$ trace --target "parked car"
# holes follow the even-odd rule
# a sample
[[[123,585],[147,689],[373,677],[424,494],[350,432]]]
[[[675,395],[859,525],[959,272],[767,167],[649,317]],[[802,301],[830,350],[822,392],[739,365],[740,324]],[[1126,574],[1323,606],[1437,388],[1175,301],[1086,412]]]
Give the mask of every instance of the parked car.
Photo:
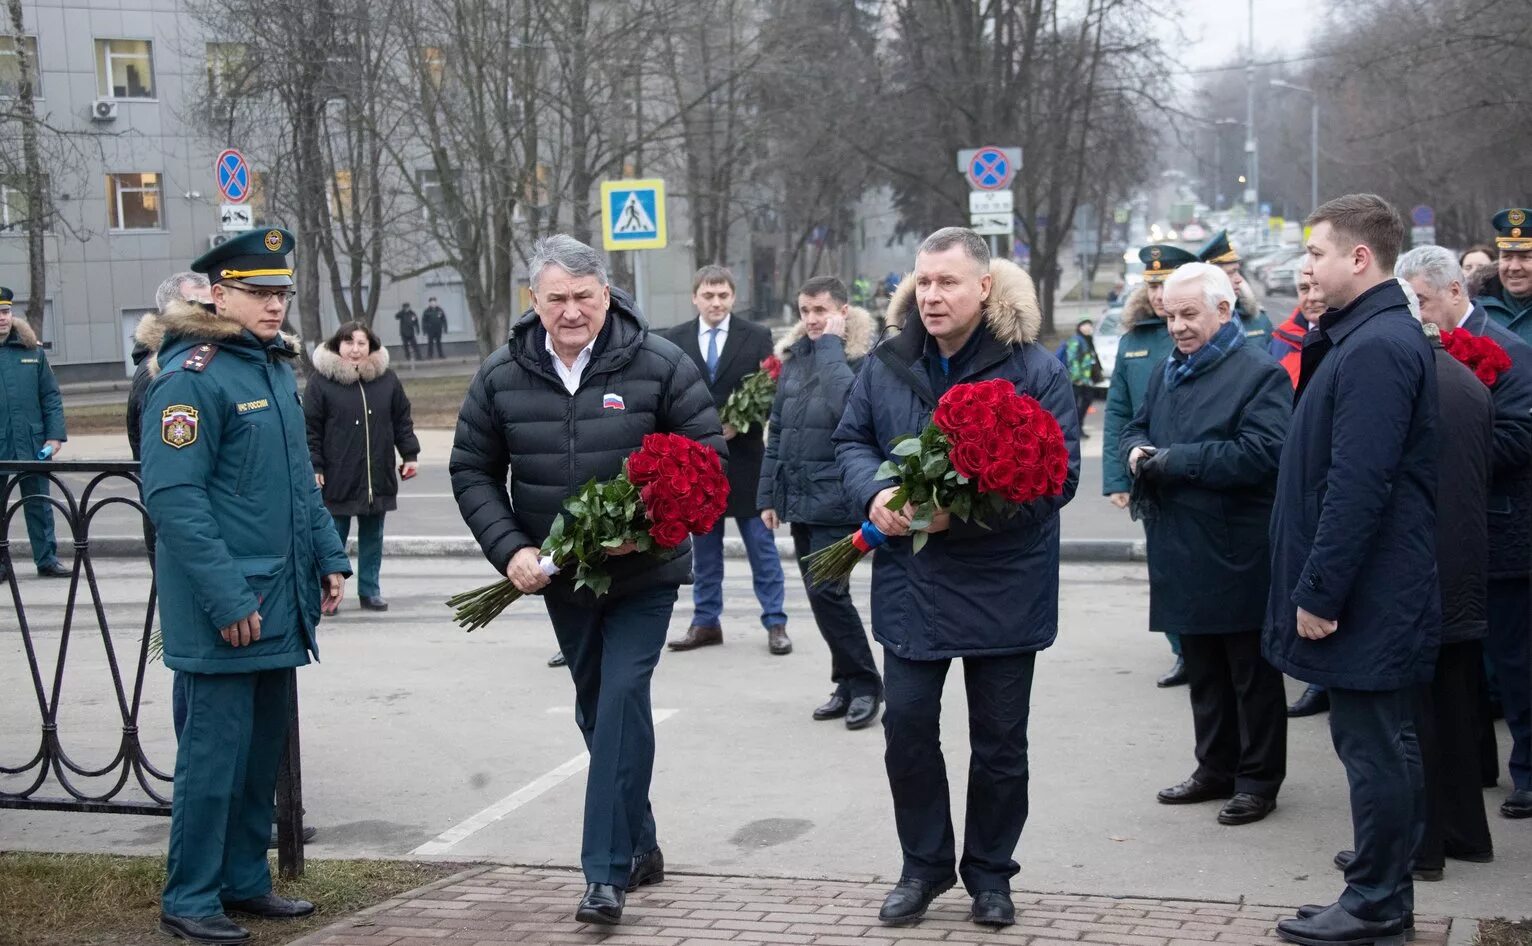
[[[1095,388],[1103,397],[1107,390],[1116,359],[1122,331],[1121,326],[1122,304],[1105,308],[1095,322],[1094,346],[1102,368],[1102,380]]]
[[[1243,269],[1246,279],[1264,284],[1267,273],[1273,268],[1281,266],[1301,257],[1305,252],[1302,246],[1286,246],[1274,252],[1245,262]]]
[[[1293,296],[1297,296],[1296,287],[1298,276],[1306,256],[1301,254],[1293,259],[1281,264],[1269,267],[1262,279],[1262,284],[1266,293]]]

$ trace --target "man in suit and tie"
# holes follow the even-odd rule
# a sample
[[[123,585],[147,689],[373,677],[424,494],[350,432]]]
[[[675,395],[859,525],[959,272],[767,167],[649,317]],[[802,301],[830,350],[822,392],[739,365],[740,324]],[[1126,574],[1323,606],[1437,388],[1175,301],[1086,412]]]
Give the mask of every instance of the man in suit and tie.
[[[700,368],[720,410],[746,376],[758,370],[761,362],[773,352],[770,329],[742,318],[736,321],[730,313],[735,299],[735,281],[726,267],[711,265],[700,268],[693,280],[693,301],[699,316],[667,330],[664,335],[692,357]],[[784,655],[791,652],[784,609],[784,578],[774,536],[755,513],[755,500],[764,451],[763,431],[758,427],[742,434],[725,425],[724,435],[729,447],[728,475],[731,492],[726,516],[734,519],[745,546],[771,654]],[[686,635],[669,643],[670,650],[683,651],[723,643],[721,624],[723,605],[723,518],[709,533],[696,537],[694,547],[694,616]]]

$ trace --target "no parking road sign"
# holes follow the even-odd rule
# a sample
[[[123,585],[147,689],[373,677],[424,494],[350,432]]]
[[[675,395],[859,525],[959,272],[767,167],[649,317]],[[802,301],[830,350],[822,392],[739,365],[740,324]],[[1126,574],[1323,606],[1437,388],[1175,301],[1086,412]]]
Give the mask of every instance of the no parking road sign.
[[[977,190],[1003,190],[1010,186],[1021,163],[1021,149],[1017,147],[991,147],[967,149],[958,152],[959,169],[966,175],[972,187]]]
[[[215,175],[218,187],[226,202],[233,204],[245,203],[249,198],[251,190],[251,177],[248,164],[242,153],[233,149],[227,149],[222,152],[215,161]]]
[[[609,250],[658,249],[667,246],[664,191],[664,182],[660,179],[608,181],[601,183],[601,203],[603,230],[603,248]]]

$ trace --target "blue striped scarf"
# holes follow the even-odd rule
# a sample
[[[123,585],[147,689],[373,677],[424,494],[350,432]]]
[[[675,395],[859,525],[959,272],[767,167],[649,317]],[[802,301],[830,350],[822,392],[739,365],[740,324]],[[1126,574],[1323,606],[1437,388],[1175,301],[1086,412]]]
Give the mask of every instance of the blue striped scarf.
[[[1244,344],[1245,340],[1243,325],[1238,317],[1231,317],[1204,346],[1189,356],[1184,356],[1177,350],[1172,352],[1165,365],[1165,386],[1170,389],[1208,370]]]

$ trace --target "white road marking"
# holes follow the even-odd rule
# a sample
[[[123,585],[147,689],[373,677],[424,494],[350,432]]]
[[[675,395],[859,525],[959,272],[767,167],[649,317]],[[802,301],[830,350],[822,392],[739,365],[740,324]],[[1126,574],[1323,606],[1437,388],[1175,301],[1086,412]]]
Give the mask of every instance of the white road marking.
[[[588,753],[583,752],[526,785],[410,852],[410,856],[447,854],[460,843],[486,827],[502,819],[588,767],[590,758]],[[652,715],[656,725],[674,716],[678,711],[674,709],[655,709]]]

